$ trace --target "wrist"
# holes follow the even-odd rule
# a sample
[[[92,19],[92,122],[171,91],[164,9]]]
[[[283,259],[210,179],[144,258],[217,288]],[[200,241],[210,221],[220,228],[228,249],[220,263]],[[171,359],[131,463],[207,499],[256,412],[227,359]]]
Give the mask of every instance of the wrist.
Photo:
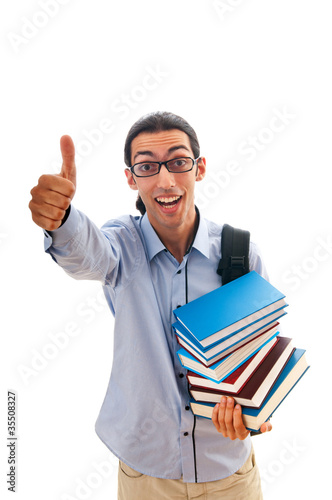
[[[60,226],[58,227],[60,227],[65,223],[69,216],[71,210],[71,206],[70,204],[66,211],[64,218],[63,218]]]

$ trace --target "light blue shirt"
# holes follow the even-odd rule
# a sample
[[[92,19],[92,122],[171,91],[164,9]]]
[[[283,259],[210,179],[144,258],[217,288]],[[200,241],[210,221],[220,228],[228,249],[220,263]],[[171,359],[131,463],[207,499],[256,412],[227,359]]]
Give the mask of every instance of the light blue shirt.
[[[124,216],[106,223],[100,231],[87,217],[72,206],[69,217],[62,227],[45,236],[45,249],[67,273],[77,279],[101,280],[108,305],[115,317],[114,330],[114,351],[111,375],[105,398],[96,423],[96,431],[99,437],[118,458],[139,472],[159,478],[178,479],[182,477],[185,482],[203,482],[222,479],[236,472],[246,462],[251,448],[250,436],[243,441],[224,438],[215,428],[211,420],[193,416],[189,406],[189,395],[185,369],[181,365],[176,354],[179,347],[171,326],[175,319],[172,310],[220,286],[222,278],[216,273],[221,251],[220,239],[222,226],[201,218],[192,247],[179,264],[162,243],[151,225],[147,216]],[[257,247],[251,241],[249,258],[250,268],[267,278],[266,272]]]

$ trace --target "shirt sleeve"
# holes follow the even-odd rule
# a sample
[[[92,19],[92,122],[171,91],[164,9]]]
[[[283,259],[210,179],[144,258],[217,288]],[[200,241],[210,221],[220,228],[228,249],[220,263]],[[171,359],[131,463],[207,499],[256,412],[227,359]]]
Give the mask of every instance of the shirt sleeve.
[[[76,279],[81,280],[94,280],[101,281],[104,285],[108,284],[114,287],[118,283],[121,258],[121,245],[119,242],[121,238],[116,232],[116,223],[114,228],[100,229],[83,213],[72,206],[68,217],[64,224],[55,231],[48,232],[44,231],[45,238],[44,245],[45,252],[50,254],[54,261],[64,269],[67,274]],[[123,239],[132,238],[132,234]],[[123,232],[129,232],[122,228]]]
[[[254,242],[250,242],[249,255],[249,267],[250,271],[255,271],[268,281],[269,281],[269,277],[264,263],[262,258],[261,253],[258,247]]]

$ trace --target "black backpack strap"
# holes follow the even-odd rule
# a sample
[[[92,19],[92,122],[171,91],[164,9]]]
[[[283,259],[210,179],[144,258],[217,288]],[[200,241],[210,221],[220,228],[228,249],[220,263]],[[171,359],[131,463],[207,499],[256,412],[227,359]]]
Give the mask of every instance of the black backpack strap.
[[[222,278],[222,285],[223,285],[249,272],[249,254],[250,232],[236,228],[226,224],[223,227],[221,241],[221,257],[217,272]]]

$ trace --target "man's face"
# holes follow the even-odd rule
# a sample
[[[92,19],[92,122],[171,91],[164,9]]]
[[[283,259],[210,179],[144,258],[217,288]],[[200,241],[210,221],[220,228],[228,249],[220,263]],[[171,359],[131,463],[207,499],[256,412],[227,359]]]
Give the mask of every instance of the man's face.
[[[129,170],[125,171],[128,183],[131,188],[138,191],[145,205],[150,222],[159,235],[166,228],[190,227],[195,221],[194,192],[195,182],[202,180],[205,174],[205,158],[201,158],[197,165],[191,171],[182,173],[170,173],[163,164],[159,174],[149,177],[136,177]],[[155,133],[141,133],[132,141],[131,150],[131,164],[147,161],[165,161],[176,158],[185,157],[194,158],[189,139],[186,133],[177,129]]]

